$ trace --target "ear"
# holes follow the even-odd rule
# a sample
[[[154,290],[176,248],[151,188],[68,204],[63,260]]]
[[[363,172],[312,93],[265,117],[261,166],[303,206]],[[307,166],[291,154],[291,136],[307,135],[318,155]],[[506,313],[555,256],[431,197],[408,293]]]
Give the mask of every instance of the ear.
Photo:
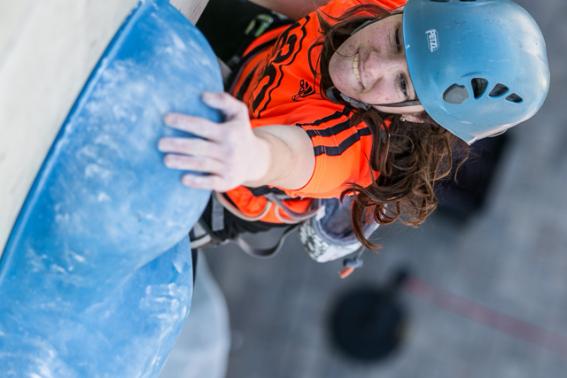
[[[402,114],[400,118],[402,122],[421,123],[425,123],[427,118],[424,112],[419,112],[417,113],[410,113]]]

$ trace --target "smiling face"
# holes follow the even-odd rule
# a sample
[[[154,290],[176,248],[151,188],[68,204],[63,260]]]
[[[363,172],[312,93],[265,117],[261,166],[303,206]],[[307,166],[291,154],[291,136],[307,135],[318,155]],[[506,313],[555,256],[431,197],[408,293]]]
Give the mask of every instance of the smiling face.
[[[373,106],[382,112],[402,114],[423,112],[423,108],[419,105],[399,108],[389,107],[384,104],[393,104],[415,99],[416,95],[409,76],[405,55],[402,32],[402,14],[395,14],[370,24],[357,31],[344,42],[331,57],[329,64],[329,73],[335,88],[345,95],[367,104],[381,104]]]

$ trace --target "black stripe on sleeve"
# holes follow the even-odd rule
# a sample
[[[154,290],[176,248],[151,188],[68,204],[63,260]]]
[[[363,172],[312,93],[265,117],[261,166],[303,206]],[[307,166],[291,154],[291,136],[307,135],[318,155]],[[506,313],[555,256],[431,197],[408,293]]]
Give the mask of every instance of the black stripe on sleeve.
[[[338,124],[332,127],[323,129],[315,129],[305,130],[309,137],[320,136],[329,136],[336,135],[347,129],[351,127],[351,123],[349,119],[346,121]]]
[[[342,111],[338,111],[326,117],[317,120],[313,122],[305,123],[297,123],[296,125],[301,127],[306,126],[316,126],[321,125],[321,124],[341,117],[341,116],[345,115],[345,111],[344,110]]]
[[[324,154],[331,156],[338,156],[340,155],[355,143],[363,136],[371,135],[371,130],[367,127],[358,131],[343,141],[340,145],[335,147],[323,146],[315,146],[314,149],[315,157]]]

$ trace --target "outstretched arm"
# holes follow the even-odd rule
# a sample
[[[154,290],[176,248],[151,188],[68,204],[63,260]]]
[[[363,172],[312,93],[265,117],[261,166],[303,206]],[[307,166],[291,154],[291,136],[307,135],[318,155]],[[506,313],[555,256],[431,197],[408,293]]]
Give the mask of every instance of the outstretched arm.
[[[209,173],[206,177],[192,174],[184,175],[182,181],[187,186],[224,192],[240,185],[255,187],[267,185],[290,189],[297,189],[303,187],[310,180],[315,164],[315,157],[310,139],[302,128],[291,126],[268,126],[251,129],[247,108],[243,103],[226,93],[203,95],[204,100],[209,106],[221,110],[225,115],[225,122],[218,124],[202,118],[178,114],[171,114],[166,117],[166,123],[171,127],[198,135],[205,139],[187,138],[161,138],[158,148],[166,154],[164,159],[165,165],[173,169],[188,170]]]
[[[302,17],[321,6],[329,2],[329,0],[249,0],[252,2],[264,7],[275,11],[293,19],[297,19]]]

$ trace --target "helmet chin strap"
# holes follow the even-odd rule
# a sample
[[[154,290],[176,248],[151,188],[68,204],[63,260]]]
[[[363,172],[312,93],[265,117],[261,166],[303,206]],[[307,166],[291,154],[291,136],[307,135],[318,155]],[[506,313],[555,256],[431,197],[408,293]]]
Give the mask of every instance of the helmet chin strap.
[[[395,103],[383,104],[368,104],[352,98],[341,93],[335,87],[331,87],[326,90],[326,94],[328,98],[335,102],[341,102],[338,100],[342,100],[354,108],[362,110],[368,110],[372,107],[378,107],[376,106],[385,107],[398,108],[410,107],[418,105],[421,105],[420,101],[416,99],[414,100],[408,100],[400,102]]]

